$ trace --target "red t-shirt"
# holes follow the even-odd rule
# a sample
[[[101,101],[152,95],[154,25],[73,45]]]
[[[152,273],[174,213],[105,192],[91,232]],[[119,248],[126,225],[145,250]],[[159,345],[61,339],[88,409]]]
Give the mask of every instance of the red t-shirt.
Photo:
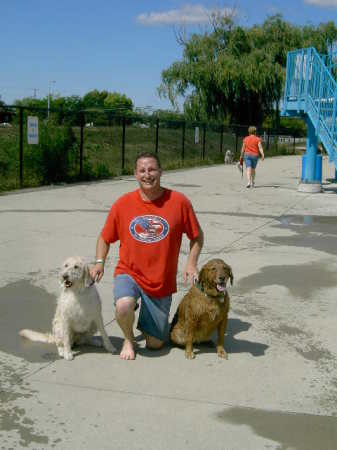
[[[258,145],[261,141],[261,139],[255,135],[250,135],[246,137],[245,137],[243,141],[244,143],[244,153],[248,155],[255,156],[259,156],[259,150]]]
[[[112,205],[101,234],[104,241],[109,244],[120,240],[119,259],[113,274],[129,274],[148,295],[158,298],[172,294],[177,291],[176,279],[178,260],[183,232],[191,240],[198,237],[200,230],[200,226],[190,201],[182,194],[165,188],[163,194],[159,199],[152,202],[143,201],[139,190],[125,194]]]

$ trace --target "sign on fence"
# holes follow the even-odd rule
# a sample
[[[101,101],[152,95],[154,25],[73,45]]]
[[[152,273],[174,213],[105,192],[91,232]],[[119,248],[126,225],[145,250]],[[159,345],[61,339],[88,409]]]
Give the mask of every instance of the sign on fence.
[[[38,144],[38,117],[32,116],[28,116],[27,121],[27,138],[28,144]]]
[[[195,144],[199,144],[200,140],[200,138],[199,127],[195,127]]]

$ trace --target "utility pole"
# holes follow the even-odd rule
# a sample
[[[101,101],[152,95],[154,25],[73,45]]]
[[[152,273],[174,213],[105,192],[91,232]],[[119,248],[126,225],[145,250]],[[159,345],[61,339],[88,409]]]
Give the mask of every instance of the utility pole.
[[[39,89],[37,88],[32,88],[33,92],[34,92],[33,97],[35,100],[36,98],[37,91],[39,91]]]

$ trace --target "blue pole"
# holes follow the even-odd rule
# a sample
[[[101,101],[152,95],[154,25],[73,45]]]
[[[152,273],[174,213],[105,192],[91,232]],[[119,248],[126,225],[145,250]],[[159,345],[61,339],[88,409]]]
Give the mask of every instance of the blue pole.
[[[309,117],[306,119],[307,125],[307,130],[306,153],[306,159],[304,175],[304,179],[302,179],[302,182],[307,183],[315,183],[315,166],[316,162],[317,144],[317,136],[313,125]]]

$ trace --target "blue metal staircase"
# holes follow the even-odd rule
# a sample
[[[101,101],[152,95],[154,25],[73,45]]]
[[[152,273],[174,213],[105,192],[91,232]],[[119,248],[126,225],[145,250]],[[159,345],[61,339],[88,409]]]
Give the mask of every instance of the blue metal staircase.
[[[287,62],[285,91],[281,115],[286,116],[303,118],[307,121],[308,129],[308,141],[310,138],[309,134],[314,134],[316,141],[320,140],[329,156],[329,160],[334,163],[336,171],[337,168],[337,84],[330,71],[331,65],[326,58],[321,56],[314,48],[307,48],[294,51],[288,53]],[[309,152],[308,143],[307,145],[307,153]],[[317,145],[315,145],[315,151],[317,151]]]

